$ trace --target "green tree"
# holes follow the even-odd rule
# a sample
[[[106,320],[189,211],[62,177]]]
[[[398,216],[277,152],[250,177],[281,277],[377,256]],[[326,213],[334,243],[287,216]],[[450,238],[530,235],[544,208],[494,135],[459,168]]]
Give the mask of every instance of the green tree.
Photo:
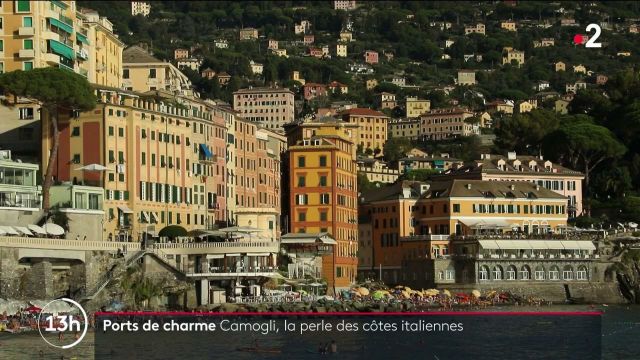
[[[546,135],[558,128],[559,124],[559,120],[556,113],[548,110],[541,109],[522,114],[517,114],[509,118],[505,118],[499,121],[495,129],[496,139],[496,146],[503,151],[516,151],[522,153],[537,153]]]
[[[588,188],[592,171],[600,164],[606,160],[622,156],[626,151],[625,146],[619,142],[611,132],[605,127],[594,124],[592,118],[585,116],[571,116],[563,120],[559,129],[548,135],[545,140],[545,148],[557,156],[562,162],[570,164],[573,169],[581,169],[585,174],[585,183]]]
[[[56,68],[41,68],[27,71],[14,71],[0,75],[0,90],[6,95],[25,97],[38,101],[44,114],[48,115],[50,125],[52,129],[52,139],[47,166],[44,177],[43,186],[43,209],[48,213],[50,206],[50,189],[53,183],[53,175],[54,163],[57,159],[60,134],[58,124],[58,116],[60,111],[66,112],[77,111],[87,111],[94,108],[97,100],[93,90],[85,77],[67,70]]]
[[[384,157],[386,161],[393,163],[406,156],[405,154],[412,148],[412,144],[410,140],[406,138],[402,137],[396,138],[391,138],[386,141],[384,145]]]

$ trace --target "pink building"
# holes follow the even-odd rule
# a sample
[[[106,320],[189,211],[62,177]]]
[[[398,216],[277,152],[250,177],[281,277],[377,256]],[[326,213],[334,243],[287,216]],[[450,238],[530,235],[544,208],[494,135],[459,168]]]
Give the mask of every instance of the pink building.
[[[366,63],[373,64],[378,64],[379,59],[377,58],[379,57],[378,52],[370,50],[367,50],[364,54],[364,59]]]
[[[303,42],[306,45],[310,45],[314,43],[315,39],[314,35],[312,34],[308,34],[310,35],[304,35]]]
[[[308,55],[313,56],[318,58],[322,58],[324,54],[323,55],[323,50],[320,48],[311,47],[307,49]]]
[[[306,83],[303,87],[303,95],[305,100],[310,100],[316,97],[321,96],[326,96],[327,94],[327,89],[326,85],[317,83]]]

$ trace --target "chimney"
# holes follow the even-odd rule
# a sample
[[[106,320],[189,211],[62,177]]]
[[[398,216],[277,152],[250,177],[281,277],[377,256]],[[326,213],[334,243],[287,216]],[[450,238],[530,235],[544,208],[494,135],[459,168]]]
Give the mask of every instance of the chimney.
[[[516,160],[517,156],[516,152],[508,152],[507,154],[508,160]]]
[[[465,187],[470,190],[472,186],[470,183],[467,183]]]

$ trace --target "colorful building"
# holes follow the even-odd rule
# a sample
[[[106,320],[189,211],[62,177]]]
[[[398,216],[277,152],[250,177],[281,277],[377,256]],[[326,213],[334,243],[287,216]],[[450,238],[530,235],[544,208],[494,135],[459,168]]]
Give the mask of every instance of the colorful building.
[[[352,140],[356,146],[360,146],[364,149],[370,149],[374,151],[379,150],[381,154],[388,137],[387,133],[387,129],[389,117],[380,112],[366,108],[355,108],[344,111],[341,115],[343,121],[349,123],[358,125],[358,128]]]
[[[476,135],[480,133],[478,125],[468,123],[464,120],[473,116],[473,112],[463,108],[446,108],[444,109],[434,109],[421,115],[420,119],[421,121],[420,136],[427,139],[436,140],[441,140],[464,136]]]
[[[122,87],[127,90],[138,92],[145,92],[157,90],[164,90],[186,96],[193,96],[194,92],[190,80],[177,67],[170,63],[162,61],[152,56],[144,49],[138,46],[130,46],[123,51],[123,80]]]
[[[282,130],[284,124],[291,123],[294,119],[294,96],[293,92],[286,88],[270,87],[261,87],[259,88],[249,88],[239,90],[233,93],[233,109],[239,112],[244,119],[254,122],[259,123],[264,127],[273,130]]]
[[[358,236],[357,217],[357,182],[356,149],[353,139],[356,132],[352,125],[339,122],[325,122],[327,123],[295,124],[287,127],[287,137],[289,142],[288,161],[289,202],[287,211],[289,224],[287,229],[292,233],[329,233],[337,242],[331,254],[323,256],[322,275],[327,280],[330,292],[351,286],[355,280],[357,269]]]

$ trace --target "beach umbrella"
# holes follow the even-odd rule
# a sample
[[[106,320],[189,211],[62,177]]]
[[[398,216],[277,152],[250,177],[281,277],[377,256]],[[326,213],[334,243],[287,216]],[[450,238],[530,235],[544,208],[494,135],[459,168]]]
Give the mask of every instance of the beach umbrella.
[[[451,294],[449,290],[445,289],[442,292],[443,295],[449,297],[451,297]]]
[[[58,236],[64,235],[64,229],[60,226],[56,224],[52,223],[48,223],[43,226],[43,228],[49,235]]]
[[[411,291],[412,293],[412,289],[409,287],[405,287],[404,290],[410,293]]]
[[[397,289],[404,289],[404,286],[400,285],[398,285],[394,288]]]
[[[322,286],[322,284],[317,282],[314,282],[307,285],[314,287],[318,287]]]
[[[476,298],[480,298],[481,296],[481,294],[479,290],[474,289],[474,290],[471,291],[472,295]]]
[[[32,305],[24,309],[24,312],[34,313],[38,313],[41,312],[42,309],[41,308],[34,305]]]
[[[497,291],[492,291],[494,290],[490,291],[486,294],[487,299],[488,298],[490,298],[495,296],[496,292]]]
[[[410,298],[410,294],[406,291],[402,291],[401,294],[405,299],[409,299]]]
[[[368,296],[370,293],[368,289],[363,287],[359,287],[361,288],[358,288],[358,293],[362,296]]]
[[[81,171],[106,171],[110,170],[109,168],[100,164],[89,164],[87,165],[86,165],[76,169],[74,170]]]
[[[378,300],[382,299],[384,296],[388,294],[389,293],[381,290],[377,290],[379,291],[375,291],[372,296],[374,298],[372,299]]]
[[[36,234],[43,235],[47,235],[47,232],[41,227],[37,225],[28,225],[27,228],[32,232]]]

